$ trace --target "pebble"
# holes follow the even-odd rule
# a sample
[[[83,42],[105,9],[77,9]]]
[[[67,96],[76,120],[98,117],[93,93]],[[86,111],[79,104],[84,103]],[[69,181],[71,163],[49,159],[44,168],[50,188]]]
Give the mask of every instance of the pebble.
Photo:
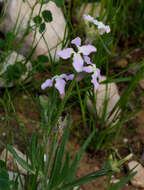
[[[134,169],[133,170],[134,173],[136,170],[137,173],[136,174],[130,181],[133,186],[139,188],[144,188],[144,168],[139,162],[135,161],[132,161],[128,163],[128,169],[130,170]]]
[[[140,80],[139,83],[140,86],[143,90],[144,88],[144,80]]]
[[[128,141],[127,137],[126,139],[125,137],[123,140],[124,143],[127,143]]]
[[[116,118],[115,117],[115,114],[117,114],[117,111],[119,116],[120,110],[116,109],[110,117],[109,116],[110,113],[120,98],[120,97],[117,86],[115,83],[109,83],[106,85],[107,84],[100,84],[96,92],[95,91],[96,104],[96,108],[98,117],[101,118],[102,116],[105,97],[108,101],[106,115],[106,123],[109,124],[114,118],[116,119],[113,122],[113,124],[116,124],[119,120],[120,119]],[[94,104],[93,106],[92,102],[88,96],[87,98],[87,104],[88,108],[93,115],[96,115],[94,108]],[[103,75],[102,78],[99,82],[105,81],[106,79],[105,75],[104,77]],[[106,87],[107,86],[107,89]]]
[[[122,68],[126,68],[128,64],[128,63],[127,59],[123,58],[121,58],[121,59],[117,61],[116,66]]]
[[[121,181],[118,179],[111,179],[110,182],[111,183],[115,184]]]
[[[4,133],[3,131],[2,136],[5,137],[6,135],[5,131]]]

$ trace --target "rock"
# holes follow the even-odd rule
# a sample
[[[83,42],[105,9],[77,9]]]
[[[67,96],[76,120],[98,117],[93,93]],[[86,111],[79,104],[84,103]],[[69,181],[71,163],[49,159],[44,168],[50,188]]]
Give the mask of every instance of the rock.
[[[15,172],[8,171],[9,176],[9,180],[12,180],[17,181],[18,185],[18,186],[17,190],[23,190],[23,186],[25,185],[25,179],[23,175],[19,175],[18,173],[13,173]]]
[[[25,62],[25,60],[23,56],[22,55],[18,55],[16,52],[12,52],[11,54],[6,57],[3,63],[1,63],[0,74],[1,78],[0,76],[0,87],[11,87],[15,85],[15,83],[16,82],[12,81],[11,82],[7,84],[7,81],[6,80],[8,79],[2,78],[1,74],[2,75],[6,73],[9,66],[12,65],[14,66],[16,63],[17,62],[21,62],[19,63],[24,64]],[[28,76],[31,70],[32,70],[32,66],[30,62],[27,62],[26,65],[26,72],[21,76],[19,81],[21,82],[25,80]],[[24,82],[28,82],[30,79],[29,77],[29,79]],[[16,72],[18,72],[17,70]]]
[[[106,123],[108,124],[114,119],[113,125],[117,123],[119,119],[116,117],[115,119],[115,113],[118,116],[120,112],[120,110],[116,109],[115,110],[111,116],[109,117],[110,112],[111,112],[115,105],[118,101],[120,99],[120,95],[119,95],[117,87],[115,83],[108,83],[107,85],[105,84],[100,84],[96,92],[95,91],[96,108],[97,114],[100,119],[102,116],[104,105],[105,98],[108,102],[107,104],[106,121],[107,121]],[[94,106],[92,103],[92,102],[88,96],[87,100],[87,104],[88,108],[93,114],[94,115],[96,115],[95,111]],[[106,80],[106,77],[104,76],[102,76],[102,78],[99,82]]]
[[[56,50],[60,50],[62,46],[62,43],[61,43],[63,39],[65,34],[66,22],[62,12],[60,8],[58,8],[54,2],[50,1],[47,3],[42,5],[42,11],[45,10],[49,10],[51,11],[53,20],[49,23],[46,23],[46,32],[43,33],[43,38],[41,35],[38,30],[35,37],[35,42],[33,43],[34,34],[33,30],[25,37],[24,42],[22,45],[21,49],[21,53],[25,56],[27,55],[31,48],[33,44],[33,47],[37,46],[36,47],[33,57],[34,58],[41,54],[46,54],[48,57],[50,51],[52,58],[54,58]],[[30,18],[31,10],[30,6],[32,7],[36,2],[35,0],[27,1],[22,1],[18,0],[8,1],[9,2],[2,0],[7,3],[5,8],[6,12],[3,21],[0,25],[0,31],[4,33],[15,31],[15,33],[19,32],[18,33],[16,37],[16,42],[20,40],[23,36],[23,35],[26,30],[29,19]],[[30,26],[34,26],[33,18],[39,14],[40,7],[40,3],[37,3],[37,4],[34,9],[32,17],[30,22]]]
[[[134,169],[133,170],[134,173],[136,170],[137,173],[136,174],[130,181],[133,186],[141,188],[144,188],[144,169],[142,165],[136,161],[132,161],[128,163],[128,169],[130,170]]]
[[[1,154],[0,159],[4,161],[6,161],[7,165],[7,170],[15,172],[20,172],[20,174],[25,174],[26,176],[27,172],[14,158],[11,152],[6,150],[7,149],[4,149]],[[21,151],[20,152],[17,148],[13,147],[16,152],[20,158],[22,158],[24,161],[29,163],[30,165],[30,161],[28,160],[27,162],[27,158],[26,155],[24,155]]]
[[[122,68],[126,68],[128,64],[128,62],[125,58],[121,58],[121,59],[117,61],[116,66]]]

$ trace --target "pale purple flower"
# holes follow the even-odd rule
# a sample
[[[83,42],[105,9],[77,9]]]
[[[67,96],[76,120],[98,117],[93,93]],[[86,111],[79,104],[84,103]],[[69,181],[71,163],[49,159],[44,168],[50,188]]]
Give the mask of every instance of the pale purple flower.
[[[100,22],[89,15],[83,15],[83,18],[89,22],[93,23],[94,24],[98,27],[98,32],[101,36],[102,35],[105,33],[109,33],[110,31],[110,27],[107,25],[105,25],[101,22]]]
[[[52,87],[53,86],[53,82],[55,87],[57,90],[58,90],[62,98],[64,98],[65,94],[65,89],[66,81],[73,80],[74,76],[74,74],[67,75],[65,74],[60,74],[62,75],[57,75],[53,77],[51,78],[53,79],[48,79],[41,85],[41,89],[43,90],[48,87]],[[55,80],[55,84],[54,82]]]
[[[94,90],[97,90],[98,86],[99,86],[98,79],[101,79],[100,71],[97,67],[96,69],[96,65],[91,63],[92,64],[88,64],[90,65],[88,66],[83,67],[83,71],[84,71],[88,73],[92,73],[92,78],[91,82],[92,82],[94,86]]]
[[[92,45],[85,45],[81,46],[81,39],[78,37],[74,39],[71,41],[72,45],[76,48],[73,49],[74,48],[67,48],[57,52],[57,55],[64,59],[68,59],[69,58],[73,55],[73,62],[72,64],[74,68],[77,72],[82,72],[83,68],[84,60],[83,56],[87,56],[91,54],[89,53],[96,52],[97,49]],[[75,51],[74,49],[75,49],[77,50]]]

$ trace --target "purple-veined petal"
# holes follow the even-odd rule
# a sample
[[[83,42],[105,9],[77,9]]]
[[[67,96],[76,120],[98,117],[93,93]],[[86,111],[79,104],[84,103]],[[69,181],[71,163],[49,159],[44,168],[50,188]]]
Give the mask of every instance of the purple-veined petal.
[[[92,66],[84,66],[83,68],[83,72],[84,71],[88,73],[89,73],[93,72],[93,70]]]
[[[81,38],[79,37],[76,38],[71,41],[71,43],[77,46],[80,46],[81,44]]]
[[[57,52],[57,55],[62,58],[65,59],[66,59],[70,58],[73,52],[73,49],[71,48],[68,48],[64,49],[60,51]]]
[[[69,80],[73,80],[74,76],[74,74],[71,74],[67,75],[65,79],[68,81]]]
[[[83,64],[84,62],[80,54],[75,54],[77,55],[74,55],[73,59],[73,63],[72,64],[74,68],[77,72],[82,72],[83,70]]]
[[[65,87],[66,83],[65,80],[61,79],[63,78],[58,78],[54,81],[56,81],[55,85],[54,85],[57,90],[59,91],[60,95],[63,95],[64,97],[65,93]]]
[[[78,53],[83,53],[83,55],[87,55],[86,56],[93,52],[96,52],[97,51],[96,47],[95,47],[92,45],[84,45],[80,47],[79,46],[79,50],[80,52]]]
[[[89,57],[88,56],[84,56],[84,61],[88,64],[92,64],[92,62],[91,62]]]
[[[91,82],[92,82],[94,86],[94,90],[96,91],[99,85],[98,81],[97,80],[97,74],[93,73],[95,74],[92,74],[92,78]]]
[[[53,79],[47,79],[41,86],[42,91],[43,90],[48,87],[52,87],[53,83]]]

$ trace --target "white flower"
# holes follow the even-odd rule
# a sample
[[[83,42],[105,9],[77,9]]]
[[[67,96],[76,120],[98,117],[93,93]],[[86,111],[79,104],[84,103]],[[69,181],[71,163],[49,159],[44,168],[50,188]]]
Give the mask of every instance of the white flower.
[[[107,25],[105,25],[101,22],[97,22],[98,30],[100,35],[103,35],[105,33],[109,33],[110,31],[110,27]]]
[[[110,31],[110,27],[107,25],[105,25],[101,22],[100,22],[89,15],[84,14],[83,17],[83,18],[89,22],[93,23],[94,24],[98,27],[98,31],[100,35],[103,35],[105,33],[109,33]]]

